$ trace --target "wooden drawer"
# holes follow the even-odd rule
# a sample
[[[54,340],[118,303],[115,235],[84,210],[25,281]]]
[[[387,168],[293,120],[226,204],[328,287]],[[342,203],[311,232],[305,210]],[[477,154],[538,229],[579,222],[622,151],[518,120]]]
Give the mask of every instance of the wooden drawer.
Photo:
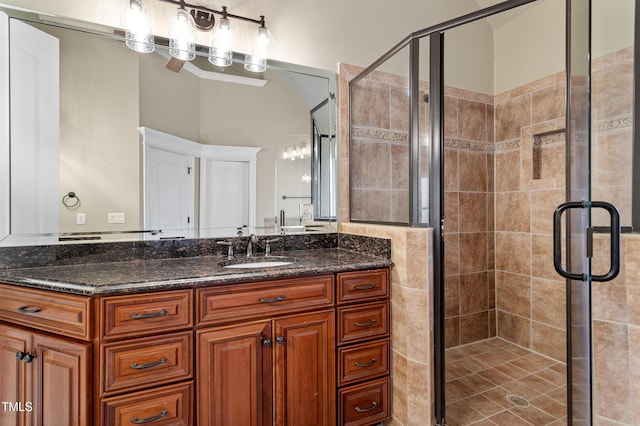
[[[105,338],[121,337],[130,335],[137,336],[177,330],[183,328],[192,327],[193,323],[192,306],[192,290],[177,290],[154,293],[148,293],[132,295],[106,297],[101,299],[101,335]]]
[[[271,315],[316,308],[332,307],[334,300],[334,277],[329,275],[264,282],[230,285],[198,289],[196,294],[197,302],[197,326],[206,325],[234,320],[263,317]]]
[[[30,289],[16,286],[0,284],[0,319],[45,331],[77,338],[84,340],[90,340],[91,336],[90,311],[90,297],[70,295],[44,290]]]
[[[343,273],[337,274],[337,299],[338,305],[349,303],[367,301],[388,297],[389,293],[389,269],[378,269],[380,270],[363,271]]]
[[[380,337],[388,335],[389,331],[389,306],[388,302],[379,302],[353,306],[338,308],[338,343],[343,344],[376,337]]]
[[[164,384],[174,381],[192,378],[192,331],[156,336],[120,342],[108,343],[101,346],[102,393],[108,393],[135,390],[156,385]]]
[[[358,385],[352,386],[339,390],[339,426],[357,426],[370,425],[388,419],[390,415],[389,378],[385,378]]]
[[[130,426],[134,424],[149,424],[155,426],[169,425],[174,426],[187,425],[193,425],[193,381],[182,384],[167,386],[106,399],[102,400],[101,409],[102,425],[117,426]]]
[[[375,342],[342,348],[338,352],[338,385],[341,386],[363,380],[374,378],[381,375],[389,374],[389,338],[384,340]]]

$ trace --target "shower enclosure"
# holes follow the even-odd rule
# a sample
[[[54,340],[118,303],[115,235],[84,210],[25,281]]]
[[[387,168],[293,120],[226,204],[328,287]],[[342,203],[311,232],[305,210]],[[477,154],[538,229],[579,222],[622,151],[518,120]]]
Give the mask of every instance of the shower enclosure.
[[[593,313],[613,307],[619,280],[608,283],[619,274],[619,226],[630,229],[632,189],[634,16],[634,0],[616,2],[615,7],[602,0],[511,0],[411,34],[349,82],[350,144],[350,221],[357,222],[433,228],[435,423],[466,424],[487,420],[499,424],[591,424],[597,417],[624,421],[624,407],[615,412],[605,390],[610,385],[606,376],[615,360],[598,342],[607,326],[594,322]]]

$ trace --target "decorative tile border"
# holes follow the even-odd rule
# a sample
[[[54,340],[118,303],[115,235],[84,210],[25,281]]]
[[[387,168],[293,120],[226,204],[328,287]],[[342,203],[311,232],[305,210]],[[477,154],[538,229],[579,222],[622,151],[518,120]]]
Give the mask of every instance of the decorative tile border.
[[[605,119],[597,122],[597,132],[605,132],[618,130],[624,128],[631,127],[633,124],[633,119],[631,115],[622,116],[609,119]]]
[[[355,127],[355,125],[352,129],[351,136],[353,137],[369,139],[397,142],[408,142],[408,132],[394,131],[385,129],[371,128]]]
[[[510,150],[519,149],[522,145],[521,139],[512,139],[514,140],[510,140],[494,143],[495,147],[494,149],[496,152],[501,151],[506,151]]]
[[[473,141],[461,139],[451,138],[445,138],[445,148],[460,149],[473,151],[488,152],[494,152],[494,143],[490,142]]]
[[[565,133],[564,130],[560,130],[560,131],[552,133],[540,135],[534,135],[533,148],[539,148],[547,145],[558,144],[564,144],[566,141]]]

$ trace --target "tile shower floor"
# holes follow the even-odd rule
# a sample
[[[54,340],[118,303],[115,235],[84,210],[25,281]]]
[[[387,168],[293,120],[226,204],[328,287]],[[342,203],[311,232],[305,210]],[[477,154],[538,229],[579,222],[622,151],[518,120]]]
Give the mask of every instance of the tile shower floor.
[[[446,426],[472,425],[476,426],[487,425],[518,426],[523,425],[551,425],[555,426],[566,425],[566,365],[499,338],[494,338],[466,345],[452,348],[446,350]]]

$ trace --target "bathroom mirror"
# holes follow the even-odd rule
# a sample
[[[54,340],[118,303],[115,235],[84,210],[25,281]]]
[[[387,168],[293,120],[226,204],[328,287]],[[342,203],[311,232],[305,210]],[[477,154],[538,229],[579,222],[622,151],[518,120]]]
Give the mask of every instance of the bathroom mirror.
[[[25,109],[34,116],[59,117],[59,121],[50,119],[45,127],[52,137],[34,145],[24,144],[23,139],[33,126],[29,119],[24,131],[7,117],[2,130],[10,136],[10,146],[1,146],[2,152],[11,152],[10,164],[4,158],[0,195],[11,204],[0,213],[0,245],[47,244],[62,241],[99,241],[236,235],[236,228],[246,225],[258,234],[281,232],[279,216],[284,212],[284,224],[295,232],[321,228],[335,221],[336,188],[336,73],[270,60],[264,73],[248,73],[240,62],[226,68],[212,66],[203,55],[177,70],[168,70],[169,55],[161,44],[150,54],[137,53],[126,47],[117,29],[97,29],[92,25],[66,25],[43,16],[36,17],[7,10],[9,31],[20,25],[43,35],[43,40],[37,39],[38,49],[51,43],[58,59],[42,60],[60,86],[50,82],[31,84],[28,80],[14,77],[30,74],[18,68],[21,62],[32,62],[32,57],[11,39],[11,58],[1,65],[9,70],[12,77],[0,98],[14,114]],[[205,231],[197,226],[203,212],[199,194],[201,187],[201,157],[192,153],[193,161],[184,169],[192,183],[186,197],[168,204],[191,204],[184,229],[149,227],[144,215],[147,207],[144,196],[149,186],[144,172],[145,154],[142,129],[150,129],[208,148],[212,146],[225,150],[255,148],[254,194],[251,218],[218,226],[209,222]],[[313,160],[314,124],[328,138],[322,161]],[[45,95],[53,109],[47,110],[36,100],[37,110],[21,104],[21,99],[38,96],[39,85],[50,88]],[[328,206],[301,228],[302,205]],[[284,159],[293,148],[309,155]],[[322,189],[312,191],[312,177],[317,178],[316,187]],[[204,56],[207,47],[200,46],[199,50]],[[174,179],[162,184],[172,186]],[[3,35],[3,47],[9,47]]]

